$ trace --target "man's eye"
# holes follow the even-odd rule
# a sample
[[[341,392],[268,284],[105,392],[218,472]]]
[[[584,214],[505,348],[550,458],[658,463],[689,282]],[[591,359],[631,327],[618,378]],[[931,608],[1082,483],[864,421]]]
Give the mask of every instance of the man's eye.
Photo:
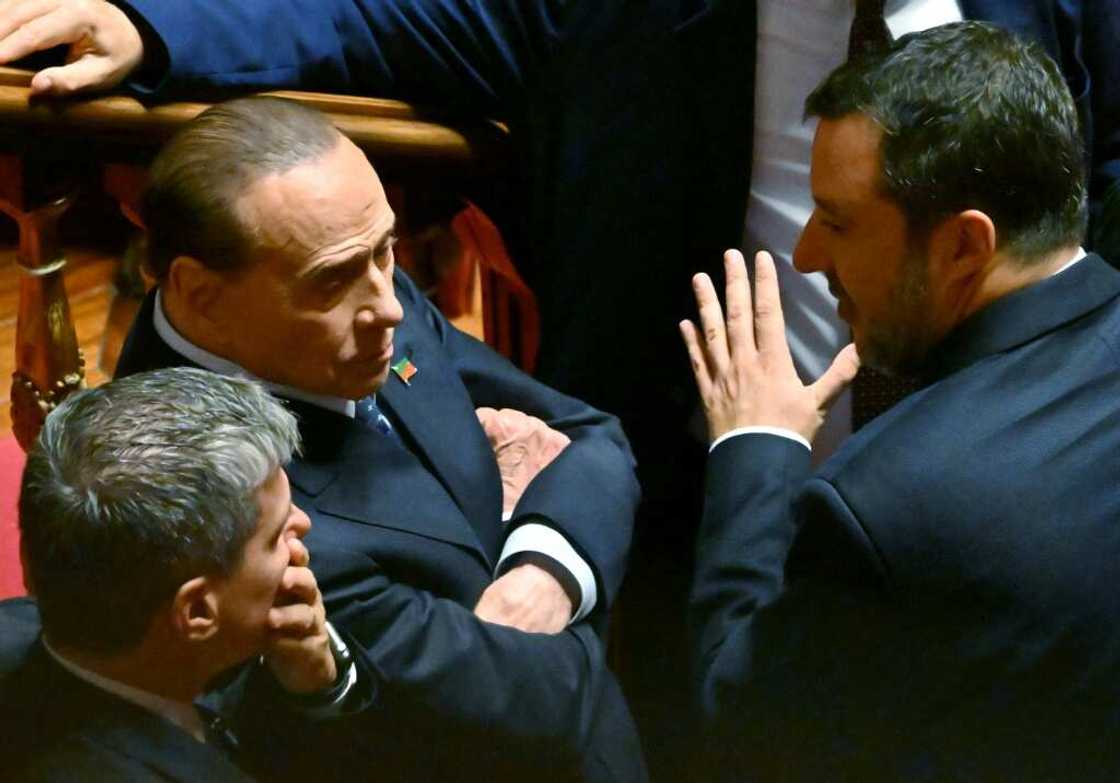
[[[343,280],[335,274],[320,281],[317,287],[318,291],[323,294],[330,294],[340,290]]]
[[[385,268],[393,261],[393,245],[389,245],[376,253],[373,258],[374,263],[381,269]]]

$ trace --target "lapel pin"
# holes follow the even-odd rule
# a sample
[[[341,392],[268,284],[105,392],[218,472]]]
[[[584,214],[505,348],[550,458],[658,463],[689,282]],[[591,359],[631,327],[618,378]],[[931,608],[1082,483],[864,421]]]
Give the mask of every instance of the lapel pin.
[[[393,371],[402,381],[406,386],[410,385],[410,380],[417,374],[418,369],[407,356],[401,360],[391,366]]]

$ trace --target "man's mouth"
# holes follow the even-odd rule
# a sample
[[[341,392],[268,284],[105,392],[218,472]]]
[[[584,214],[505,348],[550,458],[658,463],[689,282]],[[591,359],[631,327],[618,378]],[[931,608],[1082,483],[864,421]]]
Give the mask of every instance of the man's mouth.
[[[851,314],[852,307],[850,299],[839,283],[829,279],[828,290],[837,301],[837,313],[842,320],[848,321]]]

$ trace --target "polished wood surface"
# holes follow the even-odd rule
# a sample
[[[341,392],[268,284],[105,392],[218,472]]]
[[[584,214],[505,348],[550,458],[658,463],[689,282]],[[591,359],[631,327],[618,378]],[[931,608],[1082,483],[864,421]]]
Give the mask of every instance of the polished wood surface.
[[[441,167],[467,168],[475,173],[500,171],[506,164],[505,144],[508,133],[504,125],[487,121],[449,125],[425,115],[420,109],[399,101],[296,91],[265,92],[312,106],[326,113],[337,127],[375,160],[390,159],[413,162],[438,161]],[[133,97],[114,95],[65,101],[32,100],[29,87],[31,71],[0,67],[0,125],[7,128],[26,129],[81,136],[93,133],[115,142],[157,147],[179,128],[211,105],[203,102],[178,102],[148,106]]]
[[[79,347],[86,359],[87,382],[95,386],[105,381],[107,373],[101,368],[103,355],[115,357],[138,304],[135,300],[121,299],[114,312],[115,290],[111,281],[118,259],[105,251],[77,248],[67,248],[69,263],[64,280]],[[16,264],[17,249],[13,244],[0,249],[0,378],[10,378],[14,368],[15,355],[7,347],[15,344],[16,318],[21,273]],[[10,410],[11,400],[7,383],[0,383],[0,438],[12,433]]]

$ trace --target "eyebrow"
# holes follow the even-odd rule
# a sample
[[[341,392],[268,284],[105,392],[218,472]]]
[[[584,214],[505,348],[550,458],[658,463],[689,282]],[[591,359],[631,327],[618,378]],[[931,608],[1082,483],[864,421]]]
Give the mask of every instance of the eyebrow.
[[[300,277],[313,280],[340,268],[344,268],[360,260],[364,260],[370,256],[369,245],[361,244],[346,254],[318,263],[299,274]],[[398,237],[396,230],[396,218],[394,217],[393,223],[379,236],[372,249],[373,256],[379,256],[388,250],[396,241]]]
[[[814,203],[820,208],[828,212],[835,214],[841,214],[845,211],[842,205],[832,200],[814,195],[813,198]]]

